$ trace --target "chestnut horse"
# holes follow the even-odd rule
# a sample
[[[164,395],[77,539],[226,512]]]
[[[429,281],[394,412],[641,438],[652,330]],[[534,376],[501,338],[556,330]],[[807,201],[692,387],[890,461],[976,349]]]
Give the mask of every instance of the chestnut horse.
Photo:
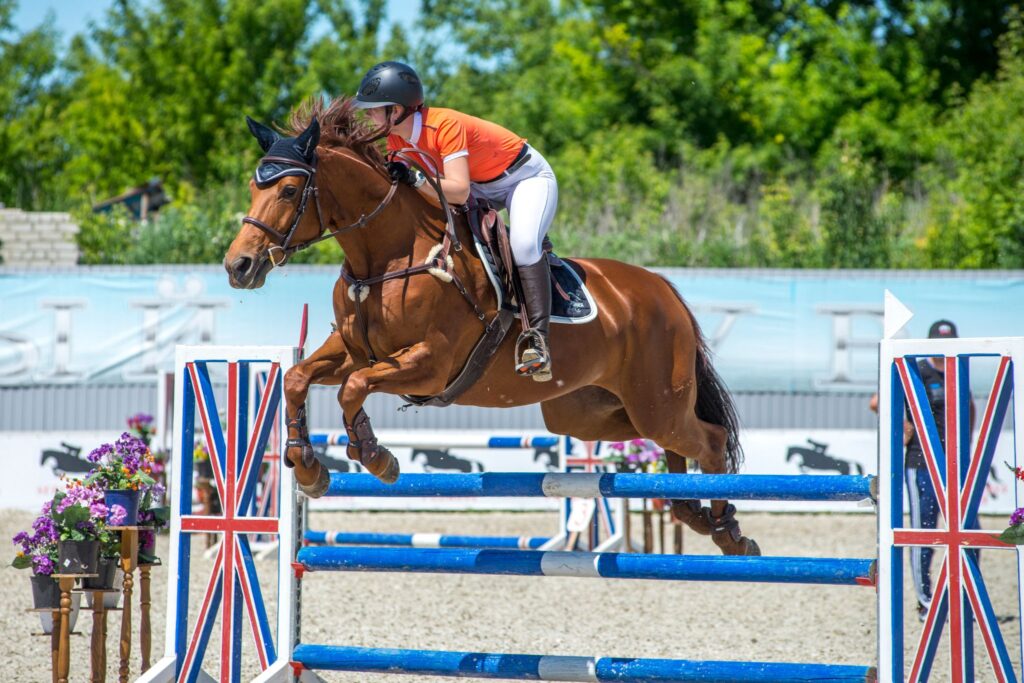
[[[399,471],[393,455],[376,441],[363,405],[370,392],[425,396],[438,394],[459,373],[499,304],[474,247],[464,214],[449,222],[443,209],[409,186],[393,184],[384,166],[385,158],[373,142],[378,135],[357,118],[349,100],[342,97],[328,104],[313,100],[292,115],[290,138],[249,120],[265,154],[250,185],[252,206],[223,261],[233,288],[261,288],[270,269],[283,265],[291,253],[321,239],[334,237],[345,253],[343,274],[332,291],[336,328],[323,345],[286,373],[285,386],[289,432],[287,459],[301,488],[314,498],[325,492],[329,474],[309,448],[304,405],[310,384],[335,385],[350,440],[348,455],[385,482],[395,481]],[[712,367],[708,349],[692,314],[669,281],[645,269],[608,259],[578,259],[600,314],[587,324],[551,326],[553,381],[541,383],[514,373],[514,334],[509,334],[478,381],[455,401],[463,405],[509,407],[540,403],[547,430],[586,440],[650,439],[666,450],[670,472],[686,472],[686,457],[695,458],[704,473],[735,472],[742,460],[732,399]],[[733,506],[724,500],[713,500],[709,509],[695,500],[672,501],[675,516],[701,534],[709,534],[725,554],[760,554],[756,543],[741,534]],[[430,261],[444,270],[436,255],[448,225],[466,248],[450,249],[447,273],[417,269],[416,275],[399,272]],[[351,286],[353,279],[395,277],[367,286]],[[451,281],[451,274],[464,285],[465,295]]]

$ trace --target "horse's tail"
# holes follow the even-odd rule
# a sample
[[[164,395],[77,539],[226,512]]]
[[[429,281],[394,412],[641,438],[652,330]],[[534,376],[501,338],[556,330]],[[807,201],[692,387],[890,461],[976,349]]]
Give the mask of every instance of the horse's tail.
[[[731,473],[738,472],[743,462],[743,453],[739,438],[739,421],[731,394],[711,363],[711,351],[696,319],[679,292],[667,279],[663,278],[671,290],[677,297],[692,321],[696,347],[696,366],[697,394],[695,410],[697,417],[701,420],[724,428],[727,436],[725,450],[727,471]]]
[[[864,469],[860,462],[855,462],[855,465],[857,469],[858,473],[858,475],[863,476],[864,474]]]

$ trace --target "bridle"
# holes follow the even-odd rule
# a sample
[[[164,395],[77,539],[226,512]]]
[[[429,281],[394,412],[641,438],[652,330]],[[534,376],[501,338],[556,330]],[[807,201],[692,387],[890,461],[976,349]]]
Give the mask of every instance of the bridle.
[[[316,181],[316,156],[312,165],[291,158],[275,156],[265,156],[260,159],[259,165],[267,163],[286,164],[289,168],[289,175],[304,175],[304,180],[301,198],[290,226],[285,233],[252,216],[246,216],[242,219],[243,223],[252,225],[264,232],[274,243],[268,250],[268,257],[274,267],[283,266],[292,254],[339,234],[364,227],[383,210],[392,200],[396,193],[398,182],[393,180],[387,194],[372,212],[361,215],[355,222],[330,232],[326,232]],[[295,233],[309,202],[311,196],[315,204],[320,230],[316,238],[294,245],[292,243]],[[275,259],[274,252],[281,252],[280,261]]]

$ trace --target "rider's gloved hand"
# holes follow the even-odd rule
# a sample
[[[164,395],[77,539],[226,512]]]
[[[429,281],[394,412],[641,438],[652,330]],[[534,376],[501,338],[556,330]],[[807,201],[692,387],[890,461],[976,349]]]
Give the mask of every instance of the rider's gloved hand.
[[[423,181],[423,175],[398,161],[392,161],[387,163],[387,169],[390,176],[395,181],[406,184],[412,187],[419,187]]]

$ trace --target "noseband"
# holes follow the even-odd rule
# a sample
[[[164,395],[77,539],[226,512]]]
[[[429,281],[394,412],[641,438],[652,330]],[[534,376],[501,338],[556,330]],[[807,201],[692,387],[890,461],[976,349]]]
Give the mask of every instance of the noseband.
[[[253,225],[265,233],[275,244],[268,249],[268,256],[274,267],[284,265],[292,254],[309,247],[319,242],[345,232],[364,227],[390,203],[397,191],[397,181],[392,181],[388,193],[372,212],[361,215],[354,223],[327,233],[324,223],[316,181],[316,164],[311,165],[291,158],[274,156],[266,156],[260,159],[259,165],[267,163],[283,164],[295,169],[305,178],[300,201],[290,226],[285,233],[252,216],[244,216],[242,223]],[[315,203],[319,226],[319,232],[316,238],[295,245],[291,244],[297,228],[306,209],[311,195]],[[274,252],[281,252],[280,260],[275,259]]]

